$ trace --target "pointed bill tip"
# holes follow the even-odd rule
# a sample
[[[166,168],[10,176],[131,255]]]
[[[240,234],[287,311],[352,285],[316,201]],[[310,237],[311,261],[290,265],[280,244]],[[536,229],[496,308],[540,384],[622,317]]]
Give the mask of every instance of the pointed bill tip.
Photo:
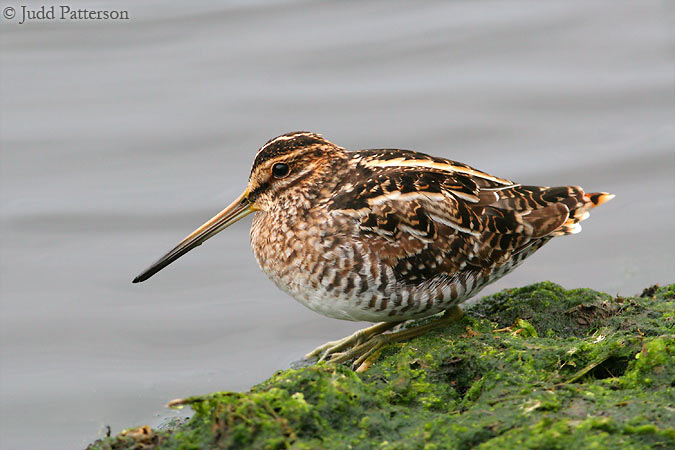
[[[149,268],[149,269],[138,275],[132,280],[132,284],[134,284],[142,282],[147,280],[148,279],[160,270],[161,270],[161,266],[155,270],[152,269],[154,269],[154,265]]]
[[[245,190],[237,199],[219,213],[190,234],[174,248],[133,279],[133,284],[145,281],[161,270],[193,249],[199,246],[204,242],[247,215],[256,211],[255,205],[248,200],[248,190]]]

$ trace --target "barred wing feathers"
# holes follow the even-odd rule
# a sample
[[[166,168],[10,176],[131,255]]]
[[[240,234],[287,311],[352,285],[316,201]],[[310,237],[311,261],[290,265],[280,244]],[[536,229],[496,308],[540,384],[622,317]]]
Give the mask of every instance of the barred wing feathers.
[[[370,150],[351,153],[355,168],[355,179],[339,189],[327,205],[334,214],[349,216],[358,223],[357,231],[367,237],[366,241],[393,270],[398,281],[416,283],[440,275],[455,276],[461,272],[488,275],[509,262],[516,255],[532,247],[537,248],[554,236],[577,233],[580,229],[579,222],[588,216],[588,210],[612,198],[606,193],[587,194],[578,186],[551,187],[525,186],[483,172],[461,163],[403,150]]]

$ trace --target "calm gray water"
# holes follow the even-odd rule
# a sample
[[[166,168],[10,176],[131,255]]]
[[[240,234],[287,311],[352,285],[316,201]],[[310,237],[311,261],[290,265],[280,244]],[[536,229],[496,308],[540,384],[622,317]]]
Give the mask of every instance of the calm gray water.
[[[454,2],[450,3],[276,2],[186,2],[180,5],[132,1],[77,3],[94,9],[113,4],[130,12],[128,21],[34,21],[21,25],[1,17],[0,115],[1,175],[0,447],[4,449],[80,448],[101,434],[108,423],[115,433],[128,426],[157,423],[168,414],[162,405],[172,398],[218,390],[245,390],[328,339],[338,338],[364,325],[319,317],[276,289],[259,270],[248,246],[249,217],[145,283],[132,286],[131,278],[243,191],[254,153],[267,139],[292,129],[314,130],[346,148],[391,147],[410,148],[466,162],[494,174],[530,184],[576,184],[617,194],[616,200],[594,211],[582,234],[553,241],[512,274],[484,292],[550,279],[567,287],[591,287],[612,293],[633,294],[650,284],[673,282],[675,271],[673,35],[665,2]]]

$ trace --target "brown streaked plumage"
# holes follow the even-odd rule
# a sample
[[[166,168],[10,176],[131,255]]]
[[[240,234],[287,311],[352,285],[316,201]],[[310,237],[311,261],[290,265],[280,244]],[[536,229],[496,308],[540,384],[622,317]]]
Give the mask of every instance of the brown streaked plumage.
[[[451,310],[489,284],[512,270],[553,237],[577,233],[589,210],[614,197],[606,193],[586,193],[578,186],[549,187],[527,186],[488,174],[464,164],[407,150],[384,149],[348,152],[312,132],[292,132],[268,141],[256,154],[246,191],[232,204],[189,236],[174,249],[134,280],[143,281],[185,253],[249,213],[256,212],[250,234],[252,249],[263,271],[282,289],[309,308],[327,316],[341,319],[386,322],[349,338],[322,346],[314,354],[331,355],[352,344],[360,348],[374,336],[405,320],[424,317]],[[379,344],[375,343],[360,351],[346,351],[337,360],[361,356],[359,363]]]

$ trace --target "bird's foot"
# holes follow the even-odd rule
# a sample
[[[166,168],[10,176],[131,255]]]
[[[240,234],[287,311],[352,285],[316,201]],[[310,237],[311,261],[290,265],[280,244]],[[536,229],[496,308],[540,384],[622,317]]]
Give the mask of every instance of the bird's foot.
[[[331,341],[318,347],[311,352],[305,355],[305,359],[319,358],[317,362],[321,362],[349,347],[354,347],[375,336],[393,328],[402,322],[383,322],[357,331],[351,335],[336,341]]]
[[[350,336],[341,340],[328,343],[309,354],[308,357],[312,357],[324,352],[320,360],[327,360],[332,363],[343,363],[353,360],[352,368],[359,372],[367,370],[377,359],[382,348],[388,344],[413,338],[424,334],[430,331],[450,324],[458,320],[463,316],[463,311],[456,306],[446,311],[440,318],[415,327],[386,334],[382,334],[399,323],[381,323],[357,332]]]

